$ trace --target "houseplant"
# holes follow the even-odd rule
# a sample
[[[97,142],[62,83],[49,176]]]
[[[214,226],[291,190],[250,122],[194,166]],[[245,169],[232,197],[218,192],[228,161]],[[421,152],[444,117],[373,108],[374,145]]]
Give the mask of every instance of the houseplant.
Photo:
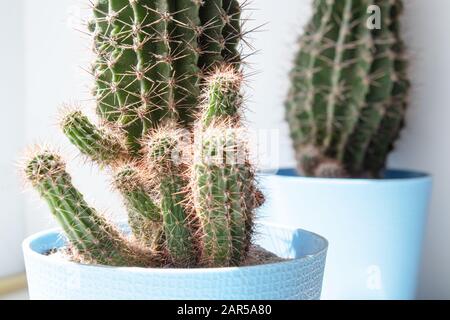
[[[326,239],[308,232],[267,225],[258,227],[262,232],[258,242],[266,251],[254,245],[255,211],[264,201],[264,197],[257,187],[252,166],[249,161],[241,124],[241,84],[243,77],[239,69],[239,53],[236,48],[241,35],[239,17],[241,9],[237,1],[190,2],[138,1],[99,0],[94,5],[95,20],[88,25],[93,33],[96,58],[93,68],[96,84],[97,112],[102,120],[101,126],[94,125],[80,110],[70,110],[62,117],[61,127],[67,137],[84,155],[112,173],[115,188],[123,195],[128,214],[128,224],[116,226],[103,215],[87,204],[82,194],[76,189],[60,155],[46,147],[36,147],[27,158],[24,167],[25,177],[46,201],[63,231],[49,231],[30,237],[23,244],[31,298],[139,299],[296,299],[319,298],[327,245]]]
[[[269,216],[278,221],[292,225],[301,225],[318,231],[329,239],[331,244],[324,285],[324,298],[345,299],[414,299],[420,261],[422,241],[431,186],[431,177],[422,173],[386,169],[386,160],[404,124],[410,83],[408,79],[405,46],[400,37],[400,18],[402,11],[402,1],[396,0],[314,1],[314,13],[300,40],[300,46],[291,75],[291,86],[286,103],[286,119],[289,124],[299,170],[285,168],[276,175],[266,177],[267,187],[270,195]]]

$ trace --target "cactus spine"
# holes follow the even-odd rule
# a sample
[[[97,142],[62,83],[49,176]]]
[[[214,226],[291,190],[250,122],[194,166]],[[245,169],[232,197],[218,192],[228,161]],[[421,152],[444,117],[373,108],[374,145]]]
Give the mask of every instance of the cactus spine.
[[[286,118],[290,127],[300,171],[309,176],[336,177],[378,177],[395,142],[403,125],[408,93],[410,85],[407,76],[407,64],[404,45],[400,37],[399,18],[402,11],[402,0],[315,0],[314,5],[314,14],[300,40],[301,49],[295,60],[295,66],[291,74],[292,85],[286,103]],[[370,30],[366,23],[369,19],[368,10],[370,5],[377,5],[381,10],[381,29]]]

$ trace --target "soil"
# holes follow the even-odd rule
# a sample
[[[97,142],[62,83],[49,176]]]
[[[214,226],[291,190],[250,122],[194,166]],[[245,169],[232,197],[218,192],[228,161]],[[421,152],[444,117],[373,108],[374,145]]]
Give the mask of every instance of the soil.
[[[243,262],[241,266],[252,266],[268,264],[280,262],[289,260],[287,259],[281,258],[269,251],[259,246],[255,245],[251,246],[251,247],[246,260]]]
[[[252,245],[249,250],[248,256],[244,262],[240,265],[241,267],[250,266],[254,266],[281,262],[290,260],[279,257],[273,253],[261,247],[256,245]],[[63,247],[59,249],[51,249],[43,254],[47,256],[51,256],[55,258],[75,261],[73,253],[69,247]],[[79,262],[78,260],[74,262]]]

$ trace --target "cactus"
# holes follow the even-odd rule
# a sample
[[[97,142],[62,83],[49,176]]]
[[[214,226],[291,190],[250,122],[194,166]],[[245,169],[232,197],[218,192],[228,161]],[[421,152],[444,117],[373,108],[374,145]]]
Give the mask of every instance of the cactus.
[[[80,150],[95,161],[109,167],[114,173],[114,185],[122,194],[129,213],[129,221],[134,237],[127,237],[120,232],[102,215],[86,203],[82,195],[74,186],[61,158],[57,153],[44,149],[34,153],[25,165],[25,173],[28,179],[46,201],[66,234],[76,261],[116,266],[173,267],[223,267],[240,265],[245,259],[251,244],[255,210],[263,203],[263,196],[257,188],[253,168],[250,163],[247,148],[241,128],[241,112],[243,100],[240,91],[243,76],[234,65],[224,64],[215,67],[204,81],[202,99],[197,108],[199,112],[195,125],[188,129],[183,128],[183,124],[173,119],[169,119],[147,133],[140,141],[140,159],[121,142],[123,136],[120,131],[114,136],[108,130],[96,126],[78,111],[71,111],[62,121],[62,130]]]
[[[84,156],[113,173],[113,186],[121,193],[128,212],[128,220],[132,235],[123,234],[109,221],[86,203],[81,193],[74,187],[60,155],[44,148],[34,153],[25,166],[26,177],[45,200],[66,234],[75,261],[116,266],[183,267],[205,266],[209,267],[238,265],[246,258],[251,242],[255,209],[263,203],[264,198],[257,188],[241,132],[241,86],[240,57],[238,46],[241,35],[241,6],[237,0],[97,0],[93,5],[94,19],[87,25],[93,36],[95,59],[92,69],[95,80],[96,109],[100,119],[98,125],[78,110],[69,110],[63,117],[61,123],[62,131]],[[209,162],[211,151],[216,159],[226,155],[239,156],[242,162]],[[206,159],[198,158],[207,150]],[[181,150],[182,158],[174,157]]]
[[[176,128],[176,124],[171,123],[158,129],[152,133],[147,144],[147,158],[152,182],[159,195],[163,227],[165,238],[165,244],[169,253],[171,261],[177,265],[190,265],[196,261],[192,240],[191,227],[188,220],[188,216],[183,205],[184,197],[184,191],[186,183],[183,174],[183,163],[178,163],[173,154],[180,146],[179,142],[181,138],[180,130]]]
[[[379,177],[385,166],[388,154],[392,149],[403,125],[410,83],[407,77],[407,64],[404,45],[400,37],[399,17],[402,11],[402,0],[315,0],[314,5],[314,14],[300,40],[301,49],[295,60],[295,66],[291,74],[291,87],[286,104],[286,118],[289,124],[300,171],[307,176],[334,177]],[[370,5],[377,5],[381,10],[381,28],[371,30],[366,23],[369,18],[368,9]]]
[[[194,155],[197,160],[192,168],[191,177],[193,196],[192,200],[200,221],[200,229],[203,234],[202,239],[203,254],[201,258],[204,264],[223,266],[239,264],[241,258],[247,249],[251,234],[248,225],[252,221],[253,205],[246,201],[249,197],[256,197],[252,176],[251,167],[248,162],[246,146],[237,127],[241,100],[238,89],[242,80],[240,76],[231,70],[227,70],[209,77],[209,88],[198,129],[200,138],[195,144]]]
[[[155,262],[155,258],[145,251],[132,245],[100,214],[86,203],[80,192],[72,185],[71,178],[65,168],[65,164],[57,154],[48,150],[41,150],[32,155],[25,169],[27,177],[40,194],[48,203],[54,216],[62,227],[81,261],[89,263],[122,266],[130,264],[141,266],[150,266]]]
[[[242,7],[237,0],[213,0],[209,1],[191,0],[97,0],[92,4],[93,18],[87,26],[92,33],[95,58],[92,68],[95,85],[96,110],[100,120],[100,125],[93,124],[80,110],[68,110],[61,121],[62,130],[71,142],[89,159],[114,172],[114,186],[122,194],[128,211],[128,220],[137,241],[155,249],[164,249],[162,243],[173,243],[172,238],[166,238],[161,223],[167,216],[158,211],[163,204],[167,210],[177,208],[179,204],[171,207],[168,201],[157,202],[155,189],[161,186],[150,185],[148,177],[142,177],[142,167],[147,157],[145,153],[148,136],[169,123],[175,127],[191,129],[200,110],[202,79],[222,64],[231,65],[238,71],[240,61],[238,45],[242,35],[240,18]]]
[[[161,214],[158,206],[151,195],[151,191],[146,185],[144,181],[141,181],[143,175],[138,170],[136,165],[131,165],[127,164],[117,170],[114,179],[114,184],[123,196],[128,209],[128,223],[137,239],[154,251],[160,251],[163,238],[163,234],[161,228]]]
[[[96,80],[95,94],[98,102],[98,113],[106,122],[123,129],[126,135],[128,147],[136,153],[140,151],[140,140],[149,129],[157,127],[164,119],[176,120],[187,127],[194,122],[200,89],[200,79],[204,72],[223,62],[233,63],[237,66],[241,62],[237,46],[241,37],[240,20],[241,7],[237,0],[176,0],[97,0],[93,7],[95,18],[90,25],[94,35],[94,50],[97,57],[92,69]]]

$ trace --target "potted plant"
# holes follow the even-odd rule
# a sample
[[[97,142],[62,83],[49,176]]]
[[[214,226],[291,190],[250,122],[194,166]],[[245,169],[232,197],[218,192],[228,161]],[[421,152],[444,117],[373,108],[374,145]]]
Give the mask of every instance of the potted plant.
[[[314,1],[314,14],[300,39],[300,50],[295,59],[295,65],[291,73],[291,86],[286,103],[286,119],[289,124],[299,170],[284,168],[278,174],[266,177],[267,190],[270,196],[267,215],[274,220],[294,226],[301,225],[318,231],[331,241],[324,285],[323,299],[410,299],[415,297],[423,237],[432,179],[424,173],[401,170],[386,170],[386,160],[404,124],[410,86],[408,78],[405,46],[401,39],[399,18],[402,12],[402,1],[375,0],[356,1]]]
[[[235,1],[204,2],[177,1],[175,9],[160,1],[113,1],[99,0],[94,6],[95,19],[90,28],[94,35],[95,62],[93,67],[96,83],[97,112],[102,120],[102,126],[95,125],[80,110],[70,110],[61,118],[62,131],[84,155],[112,173],[114,186],[122,195],[128,211],[128,224],[115,225],[87,203],[74,185],[61,156],[49,148],[38,147],[28,156],[24,168],[25,177],[46,202],[62,229],[43,232],[26,239],[23,245],[30,297],[36,299],[318,299],[320,295],[327,245],[327,240],[309,232],[268,225],[255,225],[256,210],[264,201],[264,197],[257,187],[253,168],[248,159],[247,148],[241,125],[241,84],[244,78],[239,70],[239,54],[236,48],[240,33],[239,25],[240,5]],[[260,235],[257,239],[252,236],[256,228]]]

